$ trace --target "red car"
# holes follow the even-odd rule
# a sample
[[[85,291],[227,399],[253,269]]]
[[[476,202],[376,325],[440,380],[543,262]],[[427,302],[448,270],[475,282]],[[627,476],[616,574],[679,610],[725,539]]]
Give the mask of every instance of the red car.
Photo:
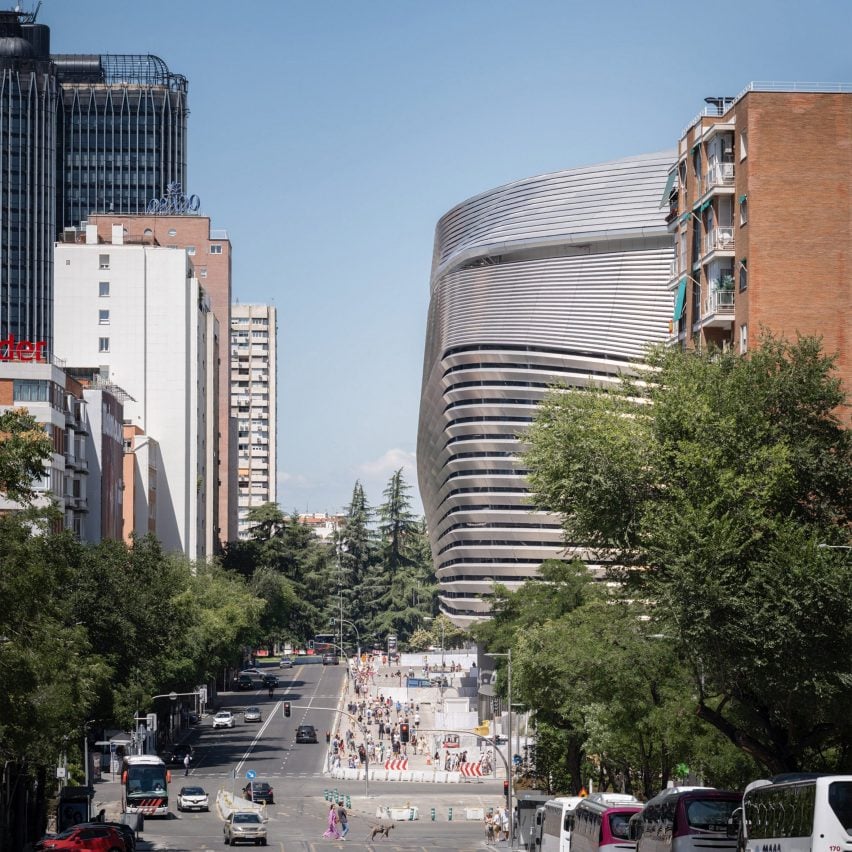
[[[117,830],[107,825],[90,825],[75,826],[57,835],[43,839],[35,846],[36,850],[73,850],[80,852],[127,852],[124,840]]]

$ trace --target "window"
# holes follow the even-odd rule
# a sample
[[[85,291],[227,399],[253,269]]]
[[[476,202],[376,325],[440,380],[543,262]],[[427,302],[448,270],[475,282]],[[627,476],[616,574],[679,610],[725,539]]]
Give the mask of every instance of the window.
[[[747,195],[742,195],[739,199],[740,221],[740,226],[747,224],[748,220],[748,204]]]
[[[186,249],[188,255],[193,256],[196,254],[196,247],[194,246],[187,246]]]
[[[739,264],[739,291],[744,292],[748,286],[748,278],[747,259],[742,257]]]
[[[66,262],[66,266],[70,266],[71,265],[71,261],[70,259],[66,259],[65,264]]]
[[[199,274],[201,279],[207,278],[207,267],[205,266],[203,267],[199,267]]]
[[[110,311],[107,309],[100,309],[98,313],[99,315],[99,325],[110,325]]]
[[[18,401],[32,402],[41,401],[45,402],[49,400],[49,382],[45,380],[14,380],[13,385],[13,400]]]
[[[99,297],[110,297],[110,282],[106,281],[100,281],[99,284]]]
[[[748,350],[748,328],[747,324],[740,325],[739,344],[739,348],[740,354],[745,354]]]
[[[739,140],[740,160],[744,160],[747,156],[748,150],[748,132],[744,130],[740,132]]]
[[[110,268],[110,254],[99,254],[99,269],[104,270]]]
[[[110,341],[109,337],[99,337],[99,353],[105,353],[110,351]]]
[[[210,254],[222,254],[222,244],[211,244],[210,249]]]

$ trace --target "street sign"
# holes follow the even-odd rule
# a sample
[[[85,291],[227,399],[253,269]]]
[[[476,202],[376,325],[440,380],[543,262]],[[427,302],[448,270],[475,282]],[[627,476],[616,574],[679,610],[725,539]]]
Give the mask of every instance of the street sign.
[[[252,780],[256,778],[257,773],[253,770],[247,770],[246,775],[247,780]]]

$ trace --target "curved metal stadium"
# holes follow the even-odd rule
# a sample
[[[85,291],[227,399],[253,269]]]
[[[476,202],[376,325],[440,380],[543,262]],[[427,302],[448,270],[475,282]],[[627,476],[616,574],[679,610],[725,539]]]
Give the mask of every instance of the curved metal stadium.
[[[666,341],[673,297],[667,287],[674,252],[660,203],[675,152],[660,152],[525,179],[485,192],[458,205],[441,218],[436,229],[417,446],[419,485],[426,513],[442,611],[463,627],[486,616],[495,581],[514,589],[535,575],[543,559],[579,556],[592,563],[592,554],[563,541],[558,517],[531,509],[520,441],[548,388],[557,383],[580,387],[613,380],[641,356],[648,344]]]

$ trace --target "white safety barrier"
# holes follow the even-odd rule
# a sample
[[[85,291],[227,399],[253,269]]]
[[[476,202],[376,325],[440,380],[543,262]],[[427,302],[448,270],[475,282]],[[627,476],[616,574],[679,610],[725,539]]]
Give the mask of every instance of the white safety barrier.
[[[465,818],[468,820],[473,820],[480,821],[484,820],[485,812],[483,808],[465,808]]]
[[[448,773],[443,770],[437,770],[434,774],[434,781],[437,783],[446,783]]]
[[[387,770],[387,781],[400,781],[401,772],[400,770]]]
[[[400,772],[400,781],[408,782],[412,780],[412,772],[409,770],[404,770]]]
[[[390,807],[390,818],[396,821],[408,821],[417,820],[419,817],[418,807],[412,807],[396,808]]]
[[[447,783],[458,783],[461,779],[461,774],[457,771],[447,773]]]

